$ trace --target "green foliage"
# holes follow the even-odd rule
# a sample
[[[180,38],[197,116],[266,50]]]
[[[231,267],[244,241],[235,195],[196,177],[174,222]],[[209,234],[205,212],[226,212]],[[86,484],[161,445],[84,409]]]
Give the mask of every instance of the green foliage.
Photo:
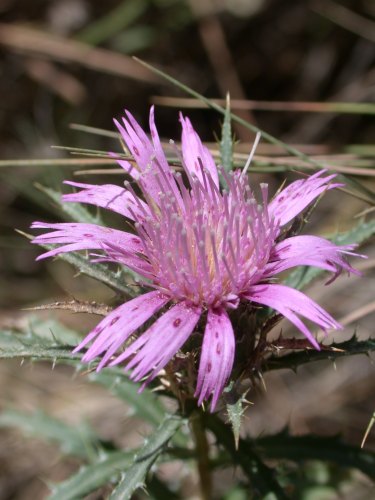
[[[38,411],[32,414],[9,409],[4,411],[0,415],[0,427],[14,427],[21,430],[30,436],[43,439],[54,442],[58,444],[63,454],[76,456],[77,457],[90,460],[96,456],[99,445],[99,441],[97,437],[89,426],[85,424],[81,424],[77,426],[70,426],[59,420]]]
[[[96,263],[92,263],[90,259],[80,254],[71,252],[73,253],[61,253],[56,257],[67,262],[72,265],[81,273],[103,283],[114,290],[123,294],[126,296],[130,297],[134,296],[134,288],[130,287],[125,281],[123,277],[123,269],[116,272],[110,271],[107,265]],[[52,245],[41,245],[49,251],[55,247]]]
[[[233,463],[241,467],[244,473],[249,480],[253,491],[257,497],[262,498],[269,494],[274,493],[279,500],[287,499],[288,495],[283,490],[278,481],[274,470],[267,466],[258,455],[251,441],[239,438],[238,449],[236,448],[230,428],[214,415],[205,415],[205,420],[207,426],[215,436],[217,441],[229,454]]]
[[[236,449],[238,449],[239,440],[242,421],[246,408],[246,397],[248,390],[247,390],[242,394],[238,394],[235,387],[235,384],[231,383],[224,391],[224,395],[226,402],[226,407],[228,419],[230,424],[232,428],[235,444]]]
[[[67,360],[71,361],[80,359],[80,355],[73,355],[71,351],[71,347],[63,346],[39,337],[35,337],[29,333],[29,335],[19,334],[19,332],[10,331],[4,330],[6,331],[0,331],[0,358],[6,359],[17,358],[28,358],[36,360],[50,360],[54,362],[63,360]]]
[[[99,460],[89,465],[82,467],[78,473],[74,474],[67,480],[60,483],[61,484],[51,486],[52,491],[49,500],[74,500],[90,493],[111,481],[118,480],[123,471],[130,467],[133,461],[134,451],[120,451],[106,454],[102,454]]]
[[[333,343],[319,351],[312,349],[292,352],[283,356],[277,356],[273,355],[265,360],[263,368],[263,371],[275,370],[288,368],[295,371],[301,365],[315,361],[328,360],[334,361],[339,358],[350,356],[357,354],[367,354],[370,352],[375,351],[375,339],[370,339],[363,341],[359,341],[354,335],[350,340],[339,343]]]
[[[233,142],[231,125],[230,102],[230,98],[228,94],[227,98],[227,102],[225,110],[224,119],[221,132],[220,151],[221,164],[226,172],[230,172],[233,168]],[[225,186],[225,183],[223,183],[223,179],[220,179],[221,183]]]
[[[180,417],[175,415],[166,417],[155,433],[150,436],[146,439],[142,448],[133,458],[133,465],[125,471],[123,478],[111,495],[111,500],[129,500],[134,492],[145,485],[145,478],[152,465],[163,451],[165,447],[185,421]]]
[[[342,467],[352,467],[360,470],[372,479],[375,479],[375,453],[363,450],[359,448],[343,443],[340,438],[336,436],[330,437],[323,437],[314,435],[298,436],[291,436],[286,431],[278,434],[257,439],[255,445],[257,450],[264,458],[273,459],[282,459],[294,461],[297,463],[304,460],[316,460],[334,463]]]
[[[165,416],[165,409],[160,400],[150,390],[146,389],[141,393],[139,393],[140,385],[130,380],[124,376],[120,376],[111,369],[105,369],[98,373],[94,372],[88,375],[88,379],[92,382],[102,385],[110,390],[114,394],[129,405],[132,412],[147,422],[155,426],[159,425]]]

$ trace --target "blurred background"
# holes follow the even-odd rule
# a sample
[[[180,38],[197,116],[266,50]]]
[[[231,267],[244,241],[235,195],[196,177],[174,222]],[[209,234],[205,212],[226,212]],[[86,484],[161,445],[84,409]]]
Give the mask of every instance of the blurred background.
[[[60,191],[63,178],[86,182],[123,182],[122,176],[82,173],[85,158],[51,146],[119,151],[119,143],[108,133],[92,134],[72,123],[113,131],[112,119],[128,108],[147,127],[150,103],[157,103],[156,118],[161,136],[179,140],[178,110],[188,113],[202,138],[213,146],[220,135],[221,117],[216,113],[198,107],[181,92],[130,57],[134,55],[158,67],[208,97],[223,99],[229,90],[234,111],[266,131],[322,161],[327,161],[356,176],[366,187],[374,189],[375,123],[366,104],[375,101],[375,2],[371,0],[315,0],[304,2],[294,0],[63,0],[0,0],[0,275],[0,328],[22,328],[31,321],[25,308],[60,300],[78,299],[114,303],[113,291],[87,278],[79,276],[64,261],[34,262],[38,252],[14,228],[27,232],[33,220],[60,220],[61,212],[37,186],[44,185]],[[254,436],[276,432],[289,425],[293,433],[342,434],[347,442],[358,445],[375,408],[373,360],[360,356],[331,363],[315,363],[297,371],[266,374],[264,388],[253,389],[248,398],[255,404],[248,410],[245,427]],[[73,424],[87,420],[105,438],[131,447],[148,428],[128,416],[126,407],[99,387],[86,383],[84,376],[74,377],[71,368],[41,363],[0,362],[0,410],[9,407],[31,412],[40,409]],[[77,469],[79,461],[62,459],[58,449],[37,439],[28,440],[15,430],[0,429],[0,500],[44,498],[48,491],[47,482],[61,480]],[[348,327],[336,340],[347,339],[356,331],[361,339],[372,336],[375,317],[373,269],[375,250],[370,241],[362,250],[370,259],[357,263],[364,273],[363,279],[342,277],[326,289],[323,280],[314,283],[308,292]],[[358,223],[357,215],[370,207],[366,201],[337,192],[326,196],[312,217],[311,228],[319,235],[340,232]],[[371,498],[370,482],[358,472],[342,483],[339,495],[323,485],[317,499]],[[44,320],[57,318],[83,334],[96,322],[98,317],[51,311],[33,314],[34,329]],[[272,165],[289,163],[282,150],[263,142],[257,152]],[[270,173],[253,174],[252,181],[267,180],[275,191],[286,175],[270,168]],[[237,126],[238,151],[248,152],[254,136],[245,129]],[[195,490],[186,479],[186,499]],[[365,446],[375,450],[374,432]],[[363,103],[353,108],[328,103]],[[67,167],[64,157],[82,162]],[[89,498],[107,498],[105,491]],[[190,477],[176,465],[178,475]],[[220,478],[216,487],[220,496]]]

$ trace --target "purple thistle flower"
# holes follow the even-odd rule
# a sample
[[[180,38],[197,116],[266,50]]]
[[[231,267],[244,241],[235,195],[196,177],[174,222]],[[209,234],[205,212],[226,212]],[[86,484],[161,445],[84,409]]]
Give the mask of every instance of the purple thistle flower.
[[[117,161],[137,184],[142,193],[142,200],[128,182],[124,188],[113,185],[95,185],[67,182],[81,191],[62,196],[64,201],[88,203],[118,212],[134,223],[135,234],[84,223],[63,223],[51,224],[36,222],[31,227],[54,230],[34,238],[33,243],[61,245],[37,257],[43,258],[77,250],[101,250],[100,260],[124,264],[147,280],[147,286],[154,289],[127,302],[106,316],[77,347],[74,352],[79,351],[92,342],[82,359],[87,363],[102,355],[97,369],[125,362],[132,379],[151,381],[186,342],[204,313],[207,317],[201,351],[196,392],[199,404],[212,396],[211,407],[213,411],[231,373],[235,354],[235,337],[228,312],[244,301],[270,307],[289,319],[318,350],[319,345],[301,317],[311,321],[324,330],[342,328],[339,324],[315,302],[299,291],[274,282],[278,273],[300,265],[317,267],[333,273],[335,278],[342,270],[358,274],[345,260],[345,255],[353,255],[354,245],[338,246],[325,239],[314,236],[293,236],[279,241],[286,226],[321,194],[340,185],[332,182],[336,175],[327,175],[322,171],[291,184],[269,201],[267,184],[261,184],[261,203],[256,201],[246,175],[221,171],[226,183],[226,190],[220,190],[218,171],[213,158],[194,130],[188,118],[180,117],[182,128],[182,165],[189,184],[187,188],[181,174],[171,170],[163,151],[154,121],[153,107],[150,113],[151,141],[131,114],[127,111],[122,124],[115,122],[137,165],[123,160]],[[135,331],[168,303],[170,307],[141,335],[121,352],[121,348]]]

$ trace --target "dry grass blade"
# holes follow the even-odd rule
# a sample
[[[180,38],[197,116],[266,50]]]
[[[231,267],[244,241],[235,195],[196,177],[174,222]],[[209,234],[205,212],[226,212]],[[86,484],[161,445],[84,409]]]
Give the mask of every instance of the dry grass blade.
[[[355,310],[341,318],[339,321],[342,325],[347,326],[347,325],[359,320],[365,316],[370,314],[375,311],[375,301],[371,301],[371,302]]]
[[[108,159],[100,159],[96,158],[84,159],[76,158],[78,159],[65,159],[62,158],[58,159],[28,159],[6,160],[0,160],[0,167],[35,167],[66,166],[81,166],[88,165],[86,166],[97,165],[115,165],[117,164],[116,160]]]
[[[12,50],[29,55],[39,55],[57,61],[71,63],[75,63],[87,68],[98,71],[145,82],[155,82],[160,80],[144,68],[134,62],[130,57],[108,50],[100,48],[94,48],[87,44],[53,34],[45,32],[21,25],[0,23],[0,44]]]
[[[334,23],[354,33],[359,36],[369,40],[375,43],[375,23],[361,16],[349,9],[330,0],[315,0],[312,4],[312,9],[319,14],[329,19]]]
[[[371,103],[339,102],[285,101],[267,101],[236,99],[231,99],[231,108],[234,110],[256,110],[276,112],[284,111],[289,112],[326,113],[371,114],[375,114],[375,104]],[[151,100],[155,104],[162,106],[176,108],[199,109],[204,109],[209,107],[206,103],[194,98],[189,98],[162,96],[153,96]],[[225,106],[225,99],[212,99],[212,102],[221,106]]]

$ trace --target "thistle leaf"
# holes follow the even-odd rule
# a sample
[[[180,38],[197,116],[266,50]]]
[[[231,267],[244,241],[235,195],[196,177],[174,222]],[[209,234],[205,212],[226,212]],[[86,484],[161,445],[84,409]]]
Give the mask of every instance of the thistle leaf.
[[[266,359],[262,368],[262,371],[266,371],[289,368],[295,371],[300,365],[316,361],[325,360],[329,360],[333,361],[341,357],[349,356],[357,354],[367,354],[370,352],[375,351],[375,339],[370,339],[363,341],[359,341],[354,335],[350,340],[340,343],[334,343],[328,346],[331,349],[323,349],[320,351],[313,349],[304,350],[299,352],[293,352],[284,356],[272,356]]]
[[[204,419],[208,428],[212,431],[215,436],[218,443],[226,449],[232,459],[232,464],[236,464],[240,466],[251,483],[252,491],[256,493],[256,497],[263,498],[272,493],[279,499],[282,500],[289,498],[278,482],[275,472],[264,463],[258,455],[255,447],[251,441],[240,438],[239,440],[238,449],[236,449],[232,434],[230,428],[214,415],[205,414]]]
[[[256,443],[257,449],[263,457],[270,459],[285,459],[293,461],[298,464],[303,460],[318,460],[331,462],[343,467],[349,467],[358,469],[373,479],[375,478],[375,452],[365,451],[360,448],[343,443],[340,438],[336,436],[330,437],[323,437],[314,435],[298,436],[292,436],[284,431],[278,434],[257,439]]]
[[[117,370],[115,371],[111,368],[102,370],[100,373],[93,372],[88,375],[88,379],[92,382],[100,384],[109,389],[112,393],[125,402],[133,410],[135,414],[151,424],[155,426],[159,425],[161,421],[165,418],[165,409],[158,398],[149,390],[145,389],[142,393],[138,393],[140,385],[128,379],[125,375],[119,377]]]
[[[224,391],[224,395],[226,402],[226,407],[228,419],[230,424],[232,428],[235,444],[236,451],[238,449],[239,443],[241,425],[245,410],[247,406],[246,403],[246,397],[248,390],[247,390],[242,394],[238,394],[235,387],[235,384],[231,383]]]
[[[185,420],[175,414],[174,416],[168,416],[154,433],[146,439],[142,448],[133,458],[133,465],[125,471],[125,475],[113,492],[110,498],[112,500],[129,500],[134,492],[145,484],[146,476],[152,465],[163,452],[168,443],[183,424]]]
[[[15,410],[5,410],[0,415],[0,427],[14,427],[33,437],[40,438],[57,443],[64,454],[71,455],[89,460],[91,460],[96,456],[99,445],[99,439],[88,425],[83,423],[77,426],[72,427],[61,421],[45,414],[39,411],[33,414],[20,412]]]
[[[51,500],[74,500],[78,498],[82,498],[86,495],[104,485],[112,480],[118,480],[123,471],[131,465],[134,455],[134,451],[125,452],[121,451],[107,454],[97,462],[81,468],[78,473],[74,474],[65,481],[51,487],[53,491],[48,498]]]

